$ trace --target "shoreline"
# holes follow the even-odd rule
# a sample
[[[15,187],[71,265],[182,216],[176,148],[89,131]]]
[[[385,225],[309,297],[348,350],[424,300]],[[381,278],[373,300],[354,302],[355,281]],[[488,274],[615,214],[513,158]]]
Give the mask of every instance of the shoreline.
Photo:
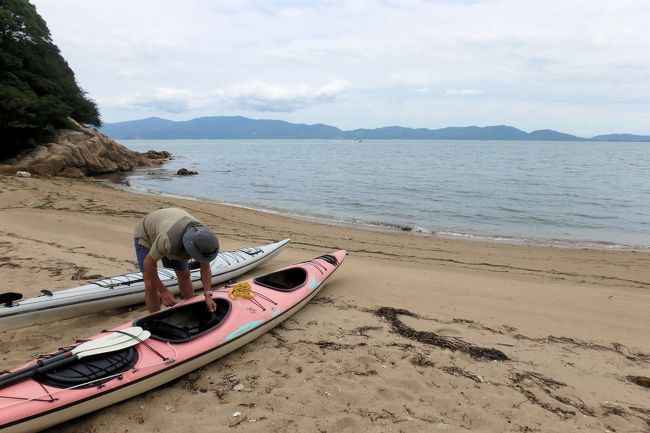
[[[92,224],[107,224],[98,217],[105,212],[110,224],[115,225],[125,245],[120,245],[120,253],[125,253],[122,262],[129,266],[122,269],[126,272],[137,269],[131,251],[132,224],[152,209],[168,206],[185,207],[207,224],[212,225],[220,238],[226,238],[225,250],[234,241],[237,245],[246,246],[253,243],[292,238],[287,250],[299,249],[317,252],[326,249],[346,249],[351,253],[397,265],[412,263],[420,265],[467,269],[490,273],[512,272],[523,275],[535,275],[553,280],[566,280],[595,285],[606,282],[613,287],[650,289],[650,270],[647,266],[650,251],[558,248],[553,246],[502,243],[429,236],[399,230],[377,229],[344,224],[329,224],[273,213],[193,198],[182,198],[157,194],[145,194],[117,189],[92,179],[78,180],[63,178],[30,178],[0,177],[5,182],[32,187],[34,199],[24,199],[31,204],[22,209],[34,219],[33,211],[41,217],[51,213],[57,221],[66,227],[66,234],[77,229],[73,223],[69,228],[60,215],[70,214],[77,218],[84,215],[99,219]],[[44,228],[28,224],[27,228],[43,233]],[[96,233],[82,231],[85,240]],[[8,206],[13,212],[19,211],[21,207]],[[36,205],[31,205],[32,200],[45,200]],[[99,272],[108,276],[121,272]],[[104,234],[102,242],[109,241]],[[77,246],[83,250],[91,247]],[[10,224],[5,224],[4,233]],[[58,206],[55,197],[60,200]]]
[[[33,297],[42,289],[54,290],[78,286],[101,275],[107,277],[136,269],[131,237],[136,220],[152,209],[179,205],[216,230],[224,251],[277,239],[292,238],[281,254],[243,278],[258,275],[341,248],[348,250],[348,258],[315,300],[283,324],[248,345],[170,384],[49,430],[59,432],[174,432],[183,424],[200,433],[213,432],[215,422],[241,433],[260,431],[423,431],[438,430],[483,432],[560,431],[643,431],[650,419],[647,389],[628,381],[627,376],[648,376],[650,360],[647,313],[650,309],[650,272],[647,252],[560,248],[440,238],[395,230],[377,230],[324,224],[204,201],[138,194],[120,190],[89,179],[0,177],[0,277],[3,291],[16,290]],[[142,316],[146,308],[138,306],[0,333],[0,369],[11,368],[68,343]],[[441,335],[484,348],[493,348],[505,353],[510,361],[489,362],[395,332],[394,323],[380,314],[385,307],[402,310],[398,320],[418,336]]]
[[[128,179],[128,173],[106,176],[100,176],[95,179],[98,183],[130,193],[179,199],[202,201],[254,211],[328,225],[338,225],[346,227],[372,230],[400,232],[423,236],[428,236],[439,239],[462,240],[510,245],[524,245],[568,249],[586,249],[616,251],[650,252],[650,246],[621,244],[616,242],[587,240],[551,239],[502,235],[490,235],[477,232],[455,232],[447,230],[434,231],[419,227],[405,224],[374,222],[323,216],[311,216],[304,212],[243,205],[235,203],[223,202],[209,198],[165,193],[148,189],[141,189],[130,186]],[[138,171],[147,171],[151,168],[142,168]]]

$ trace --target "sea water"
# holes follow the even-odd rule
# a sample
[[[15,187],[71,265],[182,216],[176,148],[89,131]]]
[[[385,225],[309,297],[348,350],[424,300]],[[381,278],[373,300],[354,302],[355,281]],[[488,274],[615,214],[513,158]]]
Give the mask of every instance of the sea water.
[[[570,246],[650,249],[650,143],[485,141],[367,140],[363,141],[309,140],[122,140],[122,144],[133,150],[169,150],[175,158],[160,168],[138,170],[126,176],[129,186],[135,190],[201,198],[285,214],[328,221],[391,227],[437,235],[511,242],[536,242]],[[182,177],[174,174],[181,168],[197,171],[199,175]]]

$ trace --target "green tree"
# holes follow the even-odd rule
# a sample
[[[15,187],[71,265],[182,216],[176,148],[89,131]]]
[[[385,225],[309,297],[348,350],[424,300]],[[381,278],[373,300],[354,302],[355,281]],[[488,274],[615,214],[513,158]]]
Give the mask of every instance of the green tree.
[[[46,140],[51,138],[56,129],[69,127],[69,117],[80,123],[100,126],[101,122],[97,106],[78,85],[73,72],[52,40],[48,27],[33,5],[26,0],[0,0],[0,159],[5,159]]]

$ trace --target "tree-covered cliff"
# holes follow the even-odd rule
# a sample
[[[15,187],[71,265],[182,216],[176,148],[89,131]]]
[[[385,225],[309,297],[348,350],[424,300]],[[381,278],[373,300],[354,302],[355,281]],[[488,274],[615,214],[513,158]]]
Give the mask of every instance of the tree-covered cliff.
[[[0,5],[0,159],[4,159],[46,141],[52,137],[56,129],[69,127],[69,117],[80,123],[101,126],[100,118],[97,106],[78,85],[73,72],[52,40],[48,27],[33,5],[26,0],[1,0]]]

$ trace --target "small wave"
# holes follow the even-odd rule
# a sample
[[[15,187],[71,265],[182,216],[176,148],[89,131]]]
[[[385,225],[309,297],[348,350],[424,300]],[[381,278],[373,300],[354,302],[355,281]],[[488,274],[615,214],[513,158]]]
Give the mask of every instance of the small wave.
[[[526,213],[526,211],[522,209],[518,209],[504,206],[496,206],[495,208],[496,210],[511,213],[522,214]]]
[[[492,242],[523,245],[529,245],[546,246],[573,249],[599,249],[627,251],[636,250],[650,251],[650,245],[632,245],[603,241],[570,240],[564,239],[548,239],[504,236],[496,235],[488,235],[448,231],[434,231],[433,234],[437,236],[460,239],[467,239],[486,242]]]
[[[191,200],[195,201],[200,199],[196,197],[162,192],[149,189],[148,188],[131,186],[129,182],[123,183],[116,183],[115,181],[107,179],[98,179],[95,181],[117,189],[122,190],[150,196],[155,196],[180,199]]]
[[[495,236],[476,234],[470,233],[466,233],[447,231],[434,231],[433,234],[443,237],[458,238],[469,239],[474,240],[494,242],[514,243],[519,244],[525,244],[531,241],[523,238],[500,236],[493,235]]]
[[[584,213],[572,212],[565,215],[570,216],[581,218],[588,220],[615,220],[618,218],[615,216],[603,216],[586,214]]]

